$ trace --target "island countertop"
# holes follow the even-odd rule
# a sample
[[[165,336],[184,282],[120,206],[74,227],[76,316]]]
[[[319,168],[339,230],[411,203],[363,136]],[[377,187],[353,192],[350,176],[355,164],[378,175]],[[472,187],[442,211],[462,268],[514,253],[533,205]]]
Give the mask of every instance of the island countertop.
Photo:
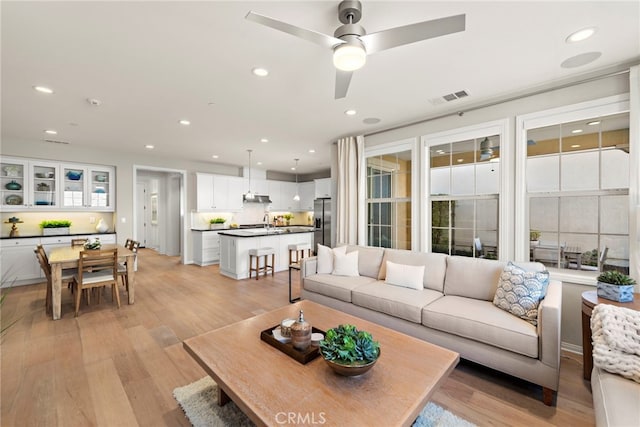
[[[224,229],[219,231],[219,235],[223,235],[237,237],[259,237],[279,235],[283,235],[305,233],[311,233],[315,230],[311,227],[281,227],[275,228],[270,228],[231,229]]]

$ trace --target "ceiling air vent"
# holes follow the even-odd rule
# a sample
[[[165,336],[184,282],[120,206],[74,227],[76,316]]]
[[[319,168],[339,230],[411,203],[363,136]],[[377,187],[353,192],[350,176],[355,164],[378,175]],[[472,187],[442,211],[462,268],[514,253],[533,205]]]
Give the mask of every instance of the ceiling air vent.
[[[441,97],[431,99],[430,102],[433,105],[438,105],[442,104],[446,102],[450,102],[455,100],[469,96],[468,92],[464,90],[456,92],[448,94],[447,94]]]
[[[69,145],[69,142],[63,141],[53,140],[49,139],[45,139],[45,142],[57,144]]]

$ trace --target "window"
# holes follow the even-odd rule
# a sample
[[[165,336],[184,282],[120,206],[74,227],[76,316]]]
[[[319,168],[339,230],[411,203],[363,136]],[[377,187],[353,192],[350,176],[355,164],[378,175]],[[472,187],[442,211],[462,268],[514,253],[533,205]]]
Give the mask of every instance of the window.
[[[366,244],[372,246],[401,249],[412,249],[412,205],[411,201],[412,187],[412,150],[408,150],[385,154],[373,155],[366,157],[366,194],[367,216]]]
[[[529,212],[530,259],[558,268],[597,272],[608,269],[616,269],[628,274],[629,270],[629,129],[629,113],[594,115],[550,125],[527,129],[526,184]]]
[[[430,193],[431,231],[431,251],[447,254],[497,259],[499,246],[498,241],[499,198],[500,178],[500,151],[501,138],[499,134],[491,134],[469,139],[460,140],[429,146],[429,171]]]

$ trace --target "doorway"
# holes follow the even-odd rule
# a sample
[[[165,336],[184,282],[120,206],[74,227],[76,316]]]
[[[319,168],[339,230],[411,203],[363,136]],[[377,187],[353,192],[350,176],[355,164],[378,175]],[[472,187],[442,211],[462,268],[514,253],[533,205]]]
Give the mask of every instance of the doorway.
[[[172,256],[180,256],[183,263],[185,259],[186,238],[185,221],[184,215],[186,203],[186,171],[142,166],[134,166],[134,225],[134,239],[140,241],[144,247],[156,250],[160,254]]]

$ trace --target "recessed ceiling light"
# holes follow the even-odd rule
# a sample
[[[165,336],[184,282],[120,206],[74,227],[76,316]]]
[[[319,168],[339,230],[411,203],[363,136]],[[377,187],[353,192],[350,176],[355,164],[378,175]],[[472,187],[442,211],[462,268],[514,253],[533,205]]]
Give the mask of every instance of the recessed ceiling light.
[[[260,161],[259,161],[255,164],[260,165],[264,164]]]
[[[296,167],[291,167],[290,169],[293,171],[297,170],[296,169]]]
[[[48,134],[55,135],[57,134],[57,131],[50,129],[46,130],[43,131]]]
[[[601,122],[598,120],[594,121],[587,122],[587,125],[591,126],[600,124]]]
[[[179,122],[179,124],[186,126],[190,125],[191,123],[190,121],[185,119],[181,119]]]
[[[147,149],[151,150],[155,148],[154,145],[148,144],[147,145],[143,146]]]
[[[316,150],[314,149],[309,149],[308,152],[312,154],[316,152]]]
[[[212,158],[217,159],[220,157],[217,155],[212,155]]]
[[[39,92],[49,94],[53,94],[54,92],[53,90],[47,87],[43,86],[33,86],[33,89]]]
[[[581,133],[584,131],[582,129],[576,129],[574,130],[573,130],[570,132],[574,134]]]
[[[343,113],[349,116],[351,116],[356,115],[357,111],[352,109],[348,109],[350,110],[347,110]]]
[[[578,148],[582,146],[579,144],[574,144],[570,146],[572,147],[570,148]]]
[[[264,77],[268,76],[269,72],[268,70],[264,68],[257,67],[252,69],[252,73],[256,76],[260,77]]]
[[[266,138],[261,138],[260,141],[262,143],[267,143],[270,141]]]
[[[594,35],[596,31],[596,27],[588,27],[590,28],[585,28],[577,31],[571,34],[566,38],[566,42],[569,43],[573,43],[585,40],[589,38]]]

